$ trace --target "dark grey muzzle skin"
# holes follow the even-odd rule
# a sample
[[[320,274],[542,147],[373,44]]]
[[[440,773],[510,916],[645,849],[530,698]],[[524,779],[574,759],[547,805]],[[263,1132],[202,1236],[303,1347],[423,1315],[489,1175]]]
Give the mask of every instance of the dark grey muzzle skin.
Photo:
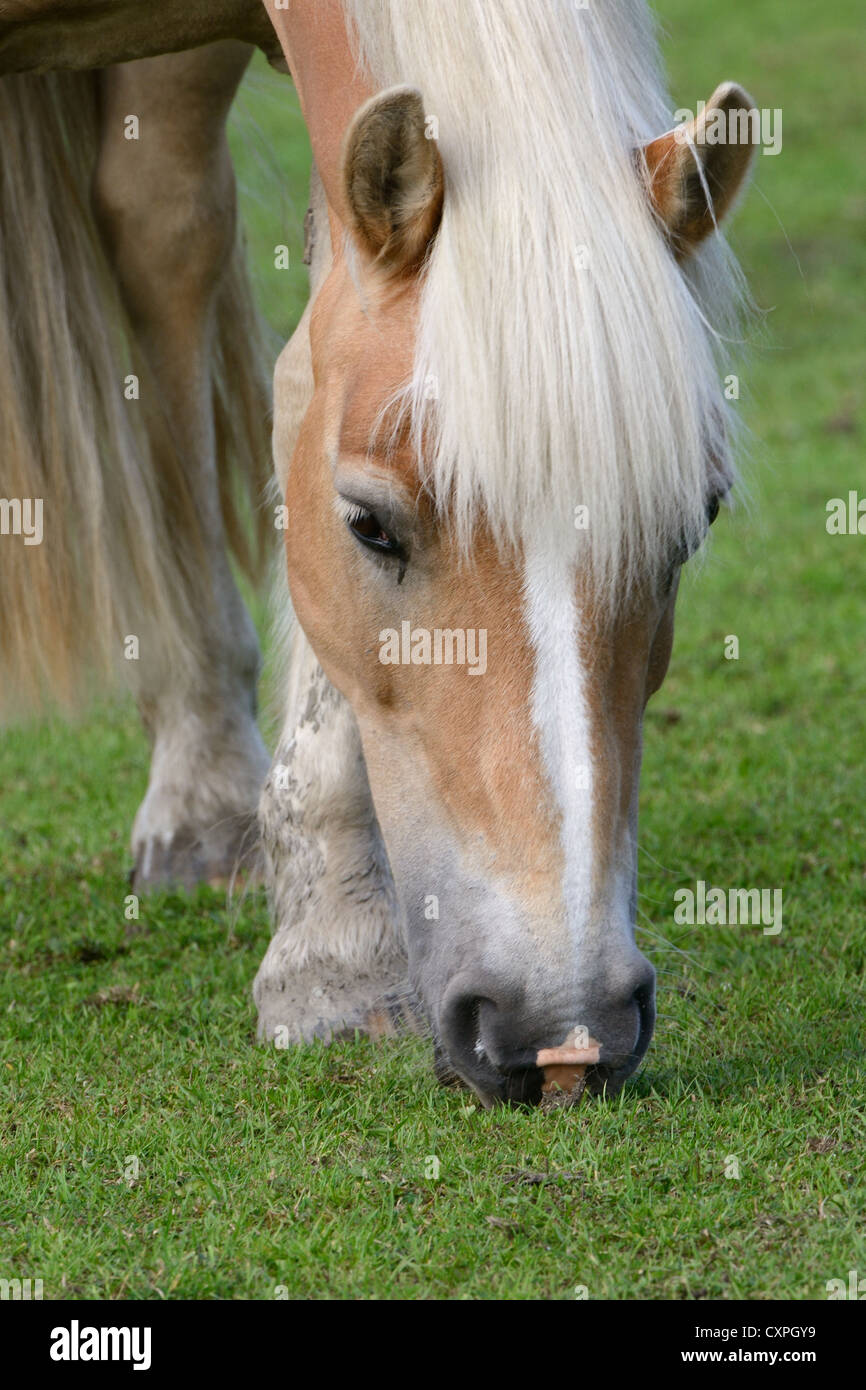
[[[644,1058],[655,1027],[655,971],[636,949],[625,967],[621,965],[614,981],[586,982],[568,1011],[533,1009],[522,984],[505,985],[502,981],[465,971],[450,982],[434,1030],[437,1046],[437,1068],[441,1076],[451,1070],[476,1092],[486,1106],[502,1103],[533,1105],[540,1103],[544,1075],[535,1063],[539,1050],[560,1045],[577,1022],[601,1045],[599,1063],[588,1070],[587,1087],[593,1094],[614,1096]]]

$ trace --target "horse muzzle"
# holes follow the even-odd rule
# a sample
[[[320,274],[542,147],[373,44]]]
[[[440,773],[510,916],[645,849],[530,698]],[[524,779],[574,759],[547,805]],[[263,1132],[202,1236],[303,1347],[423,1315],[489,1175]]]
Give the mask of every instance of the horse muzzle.
[[[476,1092],[486,1107],[499,1103],[535,1105],[558,1090],[577,1099],[585,1086],[594,1094],[614,1095],[639,1065],[650,1043],[655,1023],[655,971],[637,951],[627,982],[619,978],[614,986],[594,986],[584,982],[577,997],[585,1001],[547,1012],[546,1019],[528,1005],[525,989],[506,986],[488,977],[473,980],[463,973],[448,986],[437,1029],[441,1052],[455,1072]]]

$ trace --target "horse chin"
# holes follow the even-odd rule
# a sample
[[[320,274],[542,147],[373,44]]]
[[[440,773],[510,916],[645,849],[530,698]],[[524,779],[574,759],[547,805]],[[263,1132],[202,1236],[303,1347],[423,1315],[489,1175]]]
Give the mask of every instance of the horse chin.
[[[485,1109],[492,1109],[500,1105],[534,1107],[545,1102],[545,1077],[541,1069],[531,1065],[516,1069],[508,1074],[497,1073],[493,1067],[483,1080],[464,1076],[452,1062],[441,1043],[437,1040],[434,1045],[434,1072],[440,1084],[472,1092]],[[571,1096],[563,1093],[562,1098],[567,1104],[571,1102]],[[575,1103],[583,1089],[582,1084],[574,1098]]]

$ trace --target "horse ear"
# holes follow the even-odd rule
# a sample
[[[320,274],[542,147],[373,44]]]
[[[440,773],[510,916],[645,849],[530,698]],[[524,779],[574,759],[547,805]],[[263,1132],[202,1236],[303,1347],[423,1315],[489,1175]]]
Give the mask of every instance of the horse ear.
[[[427,135],[424,108],[420,92],[408,87],[393,87],[373,97],[358,110],[347,131],[343,149],[343,182],[351,229],[362,246],[387,272],[398,273],[419,266],[440,223],[444,193],[444,175],[437,142]]]
[[[731,208],[743,184],[752,162],[754,147],[751,141],[753,101],[742,87],[730,82],[718,87],[699,116],[654,140],[641,151],[643,170],[652,203],[666,230],[678,258],[686,259],[709,234],[719,226]],[[735,134],[745,138],[728,141],[733,125],[729,118],[732,112],[743,113],[735,127]]]

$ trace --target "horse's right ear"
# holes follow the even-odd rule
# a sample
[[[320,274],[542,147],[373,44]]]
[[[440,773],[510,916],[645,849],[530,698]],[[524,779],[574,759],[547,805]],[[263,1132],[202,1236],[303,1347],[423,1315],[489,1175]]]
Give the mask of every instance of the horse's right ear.
[[[416,268],[421,263],[440,223],[444,193],[444,174],[436,140],[428,137],[421,93],[410,87],[393,87],[373,97],[358,110],[346,133],[343,150],[343,180],[345,197],[350,217],[350,227],[361,247],[387,272],[398,273]]]
[[[650,199],[677,256],[685,260],[702,241],[719,226],[732,206],[746,179],[754,153],[753,144],[728,140],[731,112],[753,112],[754,103],[742,87],[730,81],[717,88],[698,117],[651,142],[638,152]],[[713,126],[724,129],[725,140],[718,140]],[[750,132],[750,124],[746,119],[743,129]],[[713,144],[707,138],[712,130]]]

